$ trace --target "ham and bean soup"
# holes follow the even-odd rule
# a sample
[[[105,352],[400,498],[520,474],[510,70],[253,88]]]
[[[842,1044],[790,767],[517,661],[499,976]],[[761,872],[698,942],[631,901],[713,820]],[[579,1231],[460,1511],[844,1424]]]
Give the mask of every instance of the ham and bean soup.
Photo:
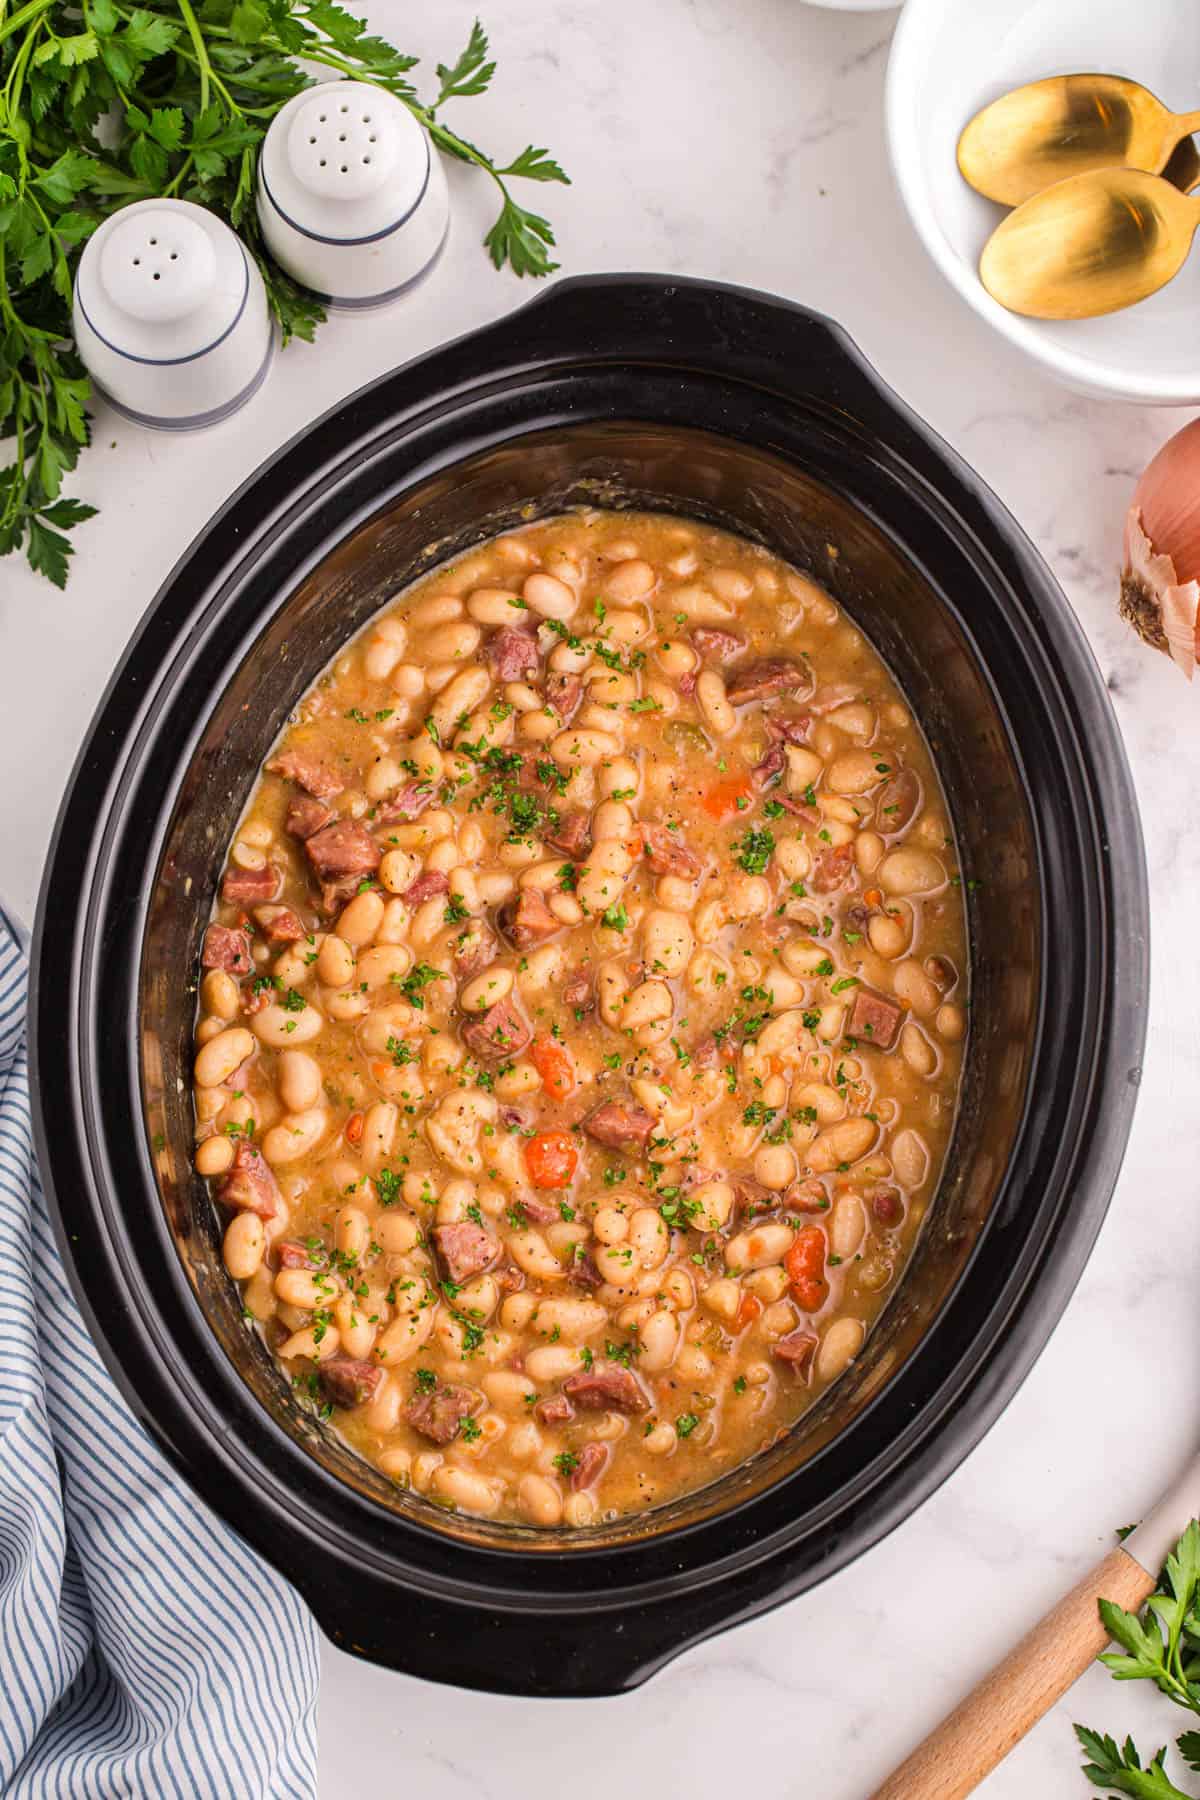
[[[609,1520],[706,1484],[779,1437],[848,1366],[901,1273],[934,1192],[954,1115],[966,1021],[966,941],[959,878],[945,802],[918,727],[877,654],[820,588],[748,541],[674,517],[594,511],[554,518],[488,543],[404,592],[326,671],[293,714],[238,829],[204,945],[195,1067],[196,1163],[223,1211],[225,1265],[295,1388],[384,1474],[451,1509],[548,1527]]]

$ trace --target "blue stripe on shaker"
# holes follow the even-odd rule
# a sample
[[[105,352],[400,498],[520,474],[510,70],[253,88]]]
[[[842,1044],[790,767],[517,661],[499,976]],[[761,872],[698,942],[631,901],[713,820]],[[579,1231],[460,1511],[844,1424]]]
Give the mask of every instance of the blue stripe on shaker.
[[[121,1401],[82,1325],[59,1262],[33,1159],[24,1046],[25,960],[0,919],[0,1665],[0,1791],[7,1800],[86,1800],[113,1795],[172,1800],[311,1800],[315,1792],[316,1632],[300,1598],[183,1488]]]

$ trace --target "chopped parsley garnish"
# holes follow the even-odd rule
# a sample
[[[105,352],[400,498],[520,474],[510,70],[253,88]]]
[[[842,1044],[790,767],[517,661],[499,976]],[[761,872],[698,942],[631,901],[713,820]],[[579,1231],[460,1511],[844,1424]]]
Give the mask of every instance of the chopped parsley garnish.
[[[417,1368],[415,1375],[415,1379],[418,1392],[425,1394],[434,1392],[438,1385],[438,1377],[432,1369],[424,1368]]]
[[[424,1010],[425,1005],[423,991],[431,982],[442,979],[442,971],[422,962],[416,965],[403,979],[399,984],[400,990],[411,1005],[419,1010]]]
[[[750,828],[739,845],[735,845],[736,860],[745,872],[752,875],[762,874],[769,865],[775,849],[775,835],[767,828]]]
[[[601,923],[606,927],[623,933],[627,929],[629,922],[628,915],[623,903],[618,903],[607,908],[602,916]]]
[[[553,1459],[553,1465],[563,1477],[568,1477],[580,1467],[580,1458],[576,1453],[569,1451],[564,1451],[557,1454]]]
[[[685,1413],[677,1417],[675,1424],[676,1435],[681,1439],[686,1439],[693,1433],[700,1421],[698,1415],[691,1413]]]
[[[401,1195],[402,1177],[387,1168],[382,1168],[375,1176],[374,1184],[380,1204],[385,1207],[395,1204]]]

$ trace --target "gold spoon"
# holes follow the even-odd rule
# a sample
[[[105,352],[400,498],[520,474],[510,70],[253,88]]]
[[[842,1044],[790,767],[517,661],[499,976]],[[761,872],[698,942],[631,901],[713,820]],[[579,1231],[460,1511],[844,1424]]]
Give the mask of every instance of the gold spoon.
[[[982,254],[978,272],[985,288],[1008,309],[1031,317],[1069,319],[1100,316],[1138,303],[1172,280],[1187,257],[1200,216],[1200,197],[1190,198],[1165,178],[1132,168],[1104,168],[1071,177],[1021,203],[994,231]]]
[[[1124,165],[1154,173],[1162,172],[1178,139],[1200,128],[1200,112],[1179,115],[1169,112],[1153,94],[1136,82],[1112,75],[1080,74],[1053,77],[1019,87],[982,109],[965,127],[958,142],[958,166],[965,179],[984,196],[1014,207],[1048,186],[1091,169]]]
[[[1192,137],[1188,136],[1180,141],[1162,172],[1164,177],[1186,194],[1200,183],[1200,153]]]

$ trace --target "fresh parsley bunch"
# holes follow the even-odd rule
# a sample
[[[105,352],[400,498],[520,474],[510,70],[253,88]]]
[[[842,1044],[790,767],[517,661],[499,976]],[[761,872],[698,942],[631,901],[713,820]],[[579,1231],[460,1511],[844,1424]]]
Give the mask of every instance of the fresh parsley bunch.
[[[1165,1566],[1165,1582],[1150,1596],[1141,1614],[1135,1615],[1108,1601],[1099,1602],[1102,1620],[1119,1649],[1099,1658],[1118,1680],[1151,1679],[1175,1704],[1200,1715],[1200,1524],[1192,1520]],[[1165,1771],[1166,1746],[1158,1750],[1145,1767],[1130,1737],[1121,1747],[1113,1740],[1076,1724],[1075,1731],[1088,1759],[1082,1772],[1104,1793],[1133,1796],[1137,1800],[1197,1800],[1174,1784]],[[1200,1772],[1200,1731],[1190,1730],[1177,1737],[1176,1748],[1187,1767]]]
[[[403,54],[331,0],[23,0],[0,0],[0,444],[13,443],[12,460],[0,470],[0,556],[24,548],[33,567],[61,588],[72,547],[64,533],[96,510],[61,493],[88,437],[89,382],[69,340],[72,267],[81,245],[105,218],[132,200],[177,196],[210,208],[238,231],[260,267],[282,336],[311,339],[324,310],[269,260],[259,235],[253,197],[257,150],[275,113],[320,71],[373,82],[401,98],[444,152],[487,172],[500,191],[501,211],[484,242],[495,266],[535,277],[552,271],[553,230],[546,219],[520,205],[509,188],[513,179],[566,183],[568,177],[544,149],[529,145],[504,166],[441,121],[440,109],[450,100],[484,93],[496,69],[478,21],[458,61],[437,67],[437,96],[423,102],[408,78],[418,59]]]

